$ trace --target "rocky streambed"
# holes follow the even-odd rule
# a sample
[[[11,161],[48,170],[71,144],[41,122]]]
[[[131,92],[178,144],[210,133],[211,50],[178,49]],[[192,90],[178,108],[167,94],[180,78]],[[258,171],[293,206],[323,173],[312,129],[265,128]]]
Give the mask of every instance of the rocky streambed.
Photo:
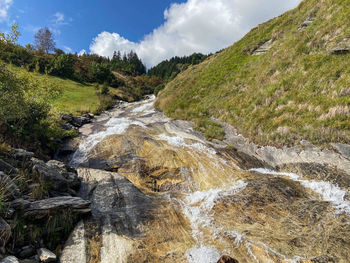
[[[223,254],[235,259],[221,258],[221,262],[350,262],[350,236],[349,159],[340,153],[331,152],[328,162],[324,152],[308,148],[308,158],[302,158],[303,153],[285,149],[278,154],[278,149],[255,148],[227,127],[227,137],[225,142],[209,142],[199,133],[193,130],[191,123],[169,119],[153,108],[154,96],[140,102],[122,104],[96,118],[93,122],[82,127],[77,151],[73,154],[70,164],[76,168],[81,184],[79,195],[90,203],[91,215],[79,222],[63,249],[60,259],[61,263],[101,262],[105,263],[120,262],[185,262],[216,263]],[[288,163],[288,150],[291,157]]]

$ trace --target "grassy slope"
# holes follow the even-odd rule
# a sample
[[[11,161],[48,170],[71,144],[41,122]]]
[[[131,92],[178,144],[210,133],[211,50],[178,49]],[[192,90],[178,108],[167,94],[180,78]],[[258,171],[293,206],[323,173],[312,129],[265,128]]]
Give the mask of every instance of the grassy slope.
[[[78,115],[84,112],[94,112],[98,109],[99,103],[98,97],[95,90],[94,86],[90,84],[84,84],[73,81],[68,79],[64,79],[48,75],[36,73],[30,73],[32,78],[43,85],[50,86],[58,88],[61,92],[60,96],[52,102],[54,103],[55,109],[59,112],[78,114]],[[12,66],[9,66],[11,70],[17,73],[21,74],[21,73],[25,74],[27,71],[24,69]]]
[[[302,139],[306,139],[314,143],[324,145],[330,142],[341,142],[350,143],[350,55],[331,55],[329,51],[345,38],[350,36],[350,2],[346,0],[305,0],[295,9],[265,23],[252,30],[242,39],[222,52],[208,59],[201,64],[190,68],[173,80],[159,96],[155,104],[168,115],[174,118],[191,120],[196,122],[198,128],[206,133],[208,137],[222,137],[220,129],[209,120],[214,117],[233,125],[245,136],[260,144],[291,145]],[[260,56],[252,56],[246,51],[270,39],[274,39],[274,44],[270,51]],[[310,16],[316,20],[306,29],[299,31],[300,24]]]

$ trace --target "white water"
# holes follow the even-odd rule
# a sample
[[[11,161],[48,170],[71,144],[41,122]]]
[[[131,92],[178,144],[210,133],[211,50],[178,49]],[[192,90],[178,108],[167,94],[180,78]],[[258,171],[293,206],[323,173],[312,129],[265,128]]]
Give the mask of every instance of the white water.
[[[219,235],[220,229],[215,228],[215,225],[213,221],[213,216],[211,211],[215,205],[219,198],[229,195],[235,194],[243,190],[247,184],[242,181],[237,181],[232,187],[226,190],[218,189],[211,189],[207,191],[197,191],[187,195],[183,200],[177,200],[180,204],[182,212],[188,219],[190,222],[192,230],[192,235],[197,244],[186,252],[185,256],[189,263],[198,263],[196,262],[211,263],[216,262],[221,255],[218,250],[205,244],[204,240],[203,229],[209,229],[212,233],[213,237]]]
[[[279,175],[286,176],[295,181],[299,182],[306,188],[310,189],[316,193],[322,196],[323,200],[332,203],[334,208],[335,208],[338,214],[344,212],[348,215],[350,215],[350,202],[344,199],[348,193],[348,192],[333,184],[329,182],[321,181],[312,181],[301,179],[300,180],[300,176],[294,173],[288,173],[278,172],[267,169],[259,168],[250,170],[263,174]]]
[[[79,148],[74,154],[72,160],[71,165],[76,167],[87,159],[87,156],[93,148],[95,146],[104,139],[108,136],[117,134],[121,134],[131,125],[137,125],[142,127],[146,127],[142,122],[133,120],[126,118],[120,117],[122,118],[112,118],[104,125],[106,130],[93,134],[91,134],[80,143]]]

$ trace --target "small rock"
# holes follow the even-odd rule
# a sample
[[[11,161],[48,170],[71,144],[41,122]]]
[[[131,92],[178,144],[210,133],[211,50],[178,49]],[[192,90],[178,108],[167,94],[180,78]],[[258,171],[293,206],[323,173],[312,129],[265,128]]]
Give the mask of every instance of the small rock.
[[[19,263],[19,260],[14,256],[7,256],[7,257],[1,260],[0,263]]]
[[[35,250],[33,246],[24,246],[26,247],[22,247],[20,253],[17,255],[21,258],[28,258],[34,255],[35,254]]]
[[[230,256],[224,255],[219,259],[220,260],[216,263],[240,263],[235,259],[231,258]]]
[[[43,248],[42,248],[37,251],[37,252],[41,262],[50,262],[55,261],[57,257],[56,256],[54,253],[47,249]]]
[[[27,151],[22,149],[15,149],[14,152],[14,156],[16,159],[21,161],[28,160],[36,155],[32,152]]]
[[[350,51],[350,47],[336,47],[331,50],[331,54],[338,55],[348,54]]]
[[[16,210],[23,210],[29,208],[31,204],[31,202],[27,200],[25,200],[21,198],[17,199],[11,202],[10,207]]]
[[[11,228],[7,222],[2,218],[0,216],[0,245],[4,248],[11,236]]]
[[[312,19],[308,19],[304,21],[301,25],[301,27],[305,27],[303,28],[307,27],[313,23],[315,21]]]
[[[5,213],[4,217],[7,219],[12,219],[14,215],[15,211],[16,210],[12,208],[8,208]]]

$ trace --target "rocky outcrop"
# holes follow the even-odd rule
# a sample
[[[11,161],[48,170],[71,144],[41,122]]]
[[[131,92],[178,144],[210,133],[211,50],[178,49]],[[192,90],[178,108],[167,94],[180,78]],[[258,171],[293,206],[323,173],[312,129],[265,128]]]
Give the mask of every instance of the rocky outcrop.
[[[273,167],[279,167],[287,164],[306,163],[310,163],[333,166],[340,170],[344,171],[345,173],[350,174],[350,160],[346,154],[346,151],[342,151],[337,152],[315,146],[305,141],[300,142],[301,147],[290,147],[278,148],[271,146],[260,146],[253,143],[241,135],[237,133],[236,129],[229,125],[224,123],[222,123],[226,134],[224,142],[232,146],[248,155],[268,164]],[[347,146],[343,146],[339,149],[347,149]]]
[[[82,214],[88,213],[91,211],[89,207],[90,202],[78,197],[61,196],[63,197],[58,197],[40,200],[31,203],[29,207],[24,210],[24,217],[29,217],[37,219],[40,219],[48,215],[53,213],[57,213],[61,210],[67,209],[73,212],[80,213],[84,213]]]
[[[33,172],[42,178],[45,182],[49,183],[52,188],[53,189],[59,191],[66,191],[68,188],[68,182],[64,176],[60,174],[57,170],[52,168],[43,161],[35,158],[31,159],[32,164],[32,168]]]
[[[330,53],[334,55],[341,55],[348,54],[350,51],[350,38],[345,38],[334,47],[330,50]]]
[[[172,121],[152,109],[151,102],[128,104],[124,109],[116,109],[93,123],[83,127],[80,148],[75,157],[75,164],[111,170],[111,172],[85,168],[78,169],[78,175],[82,182],[80,193],[82,197],[91,201],[91,217],[81,220],[62,250],[61,262],[166,262],[217,262],[222,254],[232,255],[235,259],[223,256],[220,261],[245,263],[256,262],[318,262],[323,260],[345,262],[350,257],[349,186],[347,167],[349,159],[345,155],[344,146],[336,151],[320,149],[303,141],[301,148],[258,147],[226,127],[227,135],[225,142],[209,142],[200,134],[192,129],[193,124],[182,121]],[[296,169],[297,174],[273,172],[274,168],[282,170]],[[250,169],[257,166],[270,169]]]
[[[253,55],[260,55],[265,53],[269,51],[273,45],[273,40],[271,39],[263,43],[259,46],[256,49],[252,54]]]
[[[83,125],[91,122],[91,121],[94,117],[94,115],[90,114],[85,114],[82,116],[74,116],[71,114],[62,114],[61,116],[62,120],[66,121],[67,123],[71,125],[75,128],[79,128],[83,126]],[[68,130],[71,127],[67,126],[66,126]]]

